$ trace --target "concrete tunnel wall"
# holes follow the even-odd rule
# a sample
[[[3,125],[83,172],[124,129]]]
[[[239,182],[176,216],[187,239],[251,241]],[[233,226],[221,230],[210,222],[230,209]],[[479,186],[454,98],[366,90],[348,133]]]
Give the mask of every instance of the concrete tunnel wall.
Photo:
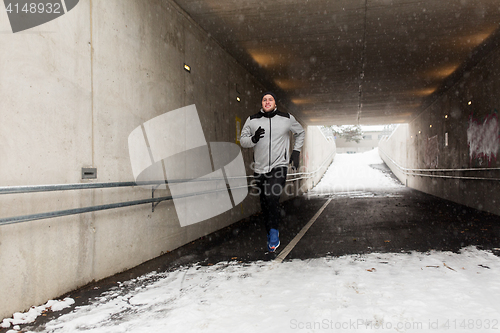
[[[335,141],[332,137],[328,138],[326,137],[319,127],[313,126],[308,126],[306,130],[306,139],[304,147],[304,153],[301,155],[303,159],[301,164],[305,167],[300,171],[311,172],[317,171],[310,178],[304,179],[302,185],[306,189],[310,189],[317,185],[330,165],[333,161],[336,155],[336,145]]]
[[[129,134],[146,121],[172,110],[192,104],[196,105],[207,142],[236,142],[238,117],[242,122],[257,110],[264,87],[242,67],[172,2],[166,0],[136,1],[82,0],[72,11],[41,26],[17,34],[3,33],[0,53],[0,91],[2,122],[0,122],[1,186],[11,186],[133,181],[127,141]],[[102,279],[135,266],[253,214],[259,209],[258,198],[249,195],[242,204],[223,214],[204,222],[181,228],[172,201],[161,202],[153,212],[150,204],[15,224],[0,226],[0,319],[42,303],[96,280]],[[137,187],[117,188],[24,194],[0,195],[0,218],[151,198],[151,190]],[[97,180],[81,180],[81,167],[97,167]],[[302,156],[314,156],[314,149],[323,149],[321,144],[311,146],[308,142],[313,134],[308,134]],[[247,174],[251,174],[252,149],[242,149]],[[0,10],[0,31],[11,31],[5,11]],[[192,67],[191,74],[182,69],[184,62]],[[169,195],[167,190],[157,190],[155,196]],[[237,103],[236,96],[240,96],[243,102]]]
[[[491,170],[500,167],[500,162],[497,158],[500,147],[500,133],[498,113],[500,106],[500,48],[491,52],[461,78],[455,85],[439,96],[433,104],[408,124],[399,126],[391,136],[382,140],[379,145],[382,158],[404,184],[417,190],[478,209],[500,215],[500,175],[499,170]],[[427,171],[415,171],[403,172],[398,166],[411,169],[452,169],[448,171],[435,171],[431,173],[437,176],[445,176],[448,178],[420,176],[414,174],[431,174]],[[497,180],[450,178],[451,177],[497,178]]]

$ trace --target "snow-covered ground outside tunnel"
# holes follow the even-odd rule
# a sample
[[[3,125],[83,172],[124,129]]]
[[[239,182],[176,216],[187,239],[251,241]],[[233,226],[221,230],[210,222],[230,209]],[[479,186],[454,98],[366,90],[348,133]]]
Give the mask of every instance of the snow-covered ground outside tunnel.
[[[358,195],[370,190],[395,189],[402,186],[401,183],[387,173],[381,172],[381,170],[370,166],[386,166],[378,153],[378,147],[365,153],[353,154],[337,154],[333,162],[329,167],[321,180],[308,194],[312,196],[318,195],[333,194]]]
[[[120,284],[102,294],[87,305],[78,307],[41,327],[31,330],[57,333],[70,332],[242,332],[469,332],[494,332],[500,330],[500,258],[490,252],[467,246],[458,253],[433,251],[406,253],[373,253],[305,260],[292,260],[279,263],[272,261],[248,263],[222,262],[212,266],[193,265],[169,272],[153,273]],[[401,186],[385,174],[368,166],[381,163],[377,154],[372,151],[364,154],[348,155],[339,154],[314,193],[356,191],[371,188],[393,188]],[[362,174],[366,182],[356,187],[346,179],[350,174],[358,181]],[[4,325],[17,323],[12,319],[4,320]],[[19,313],[18,324],[23,319]]]

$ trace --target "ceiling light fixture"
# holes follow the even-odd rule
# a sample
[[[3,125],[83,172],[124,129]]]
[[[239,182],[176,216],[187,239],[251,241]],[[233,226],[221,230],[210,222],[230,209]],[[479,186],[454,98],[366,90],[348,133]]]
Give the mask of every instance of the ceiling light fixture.
[[[185,70],[190,73],[191,71],[191,67],[185,63],[184,62],[184,67],[183,65],[184,70]]]
[[[241,102],[241,99],[238,95],[236,98],[237,102]]]
[[[472,103],[472,101],[470,101],[469,100],[468,105],[471,105]]]

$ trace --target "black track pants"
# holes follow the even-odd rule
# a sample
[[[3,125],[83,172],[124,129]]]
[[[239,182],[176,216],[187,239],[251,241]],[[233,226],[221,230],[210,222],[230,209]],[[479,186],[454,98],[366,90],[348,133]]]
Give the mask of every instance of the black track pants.
[[[287,174],[287,167],[277,167],[265,174],[254,174],[254,180],[259,190],[261,208],[263,213],[266,230],[269,235],[270,228],[279,230],[281,216],[279,200],[285,186]]]

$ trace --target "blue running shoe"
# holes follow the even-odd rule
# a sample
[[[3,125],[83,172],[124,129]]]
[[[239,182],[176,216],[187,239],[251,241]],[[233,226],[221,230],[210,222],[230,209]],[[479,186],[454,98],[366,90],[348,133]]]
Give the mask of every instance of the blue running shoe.
[[[279,231],[276,229],[271,229],[268,235],[268,248],[269,252],[275,252],[275,250],[279,247],[280,243],[279,236]]]

